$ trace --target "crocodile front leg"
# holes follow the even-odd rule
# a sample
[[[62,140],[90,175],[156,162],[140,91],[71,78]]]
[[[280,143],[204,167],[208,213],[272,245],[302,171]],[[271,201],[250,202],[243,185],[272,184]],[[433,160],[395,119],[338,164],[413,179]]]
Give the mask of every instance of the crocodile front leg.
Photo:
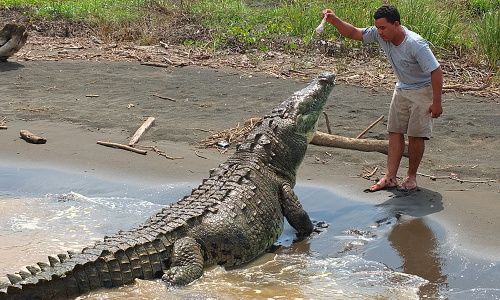
[[[289,223],[297,232],[297,242],[305,238],[311,234],[313,230],[313,224],[309,217],[308,213],[304,210],[292,188],[289,184],[284,184],[282,187],[282,196],[281,203],[284,215]]]
[[[199,243],[194,239],[190,237],[185,237],[176,241],[174,244],[172,256],[172,264],[170,269],[166,271],[162,278],[163,281],[170,285],[186,285],[202,276],[203,270],[203,255]]]

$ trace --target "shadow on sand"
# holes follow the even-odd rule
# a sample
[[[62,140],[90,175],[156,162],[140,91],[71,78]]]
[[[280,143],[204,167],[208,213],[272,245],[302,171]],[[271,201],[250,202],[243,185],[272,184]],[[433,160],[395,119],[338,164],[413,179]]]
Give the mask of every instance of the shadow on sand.
[[[0,72],[4,72],[16,70],[24,67],[25,66],[16,62],[0,62]]]
[[[437,192],[419,187],[416,191],[408,192],[404,192],[395,188],[390,190],[393,194],[390,199],[376,206],[382,207],[393,213],[401,215],[408,215],[414,217],[421,217],[436,213],[444,209],[442,200],[443,198],[441,194]]]

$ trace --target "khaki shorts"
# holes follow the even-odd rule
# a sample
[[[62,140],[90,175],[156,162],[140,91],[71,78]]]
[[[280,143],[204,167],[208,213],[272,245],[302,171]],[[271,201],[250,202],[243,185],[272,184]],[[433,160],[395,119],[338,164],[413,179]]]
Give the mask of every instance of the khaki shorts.
[[[388,132],[401,133],[411,137],[422,137],[429,139],[432,134],[432,130],[433,120],[429,111],[429,108],[433,100],[433,94],[432,87],[430,86],[424,88],[415,90],[407,90],[395,88],[389,111],[388,122],[387,128]]]

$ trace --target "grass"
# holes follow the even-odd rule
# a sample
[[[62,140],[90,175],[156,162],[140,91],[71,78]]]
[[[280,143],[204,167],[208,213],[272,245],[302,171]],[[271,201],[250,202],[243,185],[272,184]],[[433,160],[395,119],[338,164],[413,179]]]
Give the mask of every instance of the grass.
[[[40,18],[63,18],[80,21],[85,21],[91,23],[96,23],[104,21],[120,21],[124,20],[135,21],[141,16],[140,2],[131,0],[64,0],[60,1],[54,0],[50,1],[44,0],[3,0],[2,5],[9,8],[13,7],[25,9],[27,14],[33,19]]]
[[[487,65],[492,69],[496,69],[498,71],[500,68],[500,14],[499,9],[495,11],[491,11],[484,13],[474,25],[473,32],[478,42],[481,47],[479,48],[483,56],[486,60]]]
[[[320,37],[316,36],[314,30],[320,21],[320,12],[325,8],[325,2],[320,0],[125,0],[2,0],[2,7],[7,8],[15,8],[24,12],[31,18],[63,18],[87,22],[112,31],[118,27],[133,30],[135,24],[141,23],[142,28],[135,30],[143,41],[154,43],[155,39],[144,32],[146,28],[169,26],[165,21],[165,15],[170,15],[171,19],[182,18],[207,29],[210,33],[209,41],[193,39],[183,42],[192,45],[215,48],[223,48],[235,43],[246,49],[255,48],[264,51],[274,48],[282,50],[295,50],[308,45],[311,41],[321,39],[340,40],[348,47],[360,47],[360,43],[343,39],[333,26],[328,25]],[[500,0],[395,0],[391,2],[400,10],[403,25],[420,34],[430,42],[433,48],[442,51],[449,51],[460,49],[460,53],[472,57],[474,61],[485,64],[492,69],[498,68],[500,47]],[[327,4],[338,16],[358,27],[365,27],[373,24],[372,16],[375,9],[387,1],[375,0],[339,0]]]

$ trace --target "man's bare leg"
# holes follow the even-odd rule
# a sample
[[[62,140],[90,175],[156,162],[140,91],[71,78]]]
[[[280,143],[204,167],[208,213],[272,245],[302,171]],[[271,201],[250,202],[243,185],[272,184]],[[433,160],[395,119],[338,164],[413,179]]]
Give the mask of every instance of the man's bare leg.
[[[398,186],[397,179],[397,173],[405,148],[404,134],[389,132],[389,145],[387,163],[387,167],[385,176],[374,185],[368,189],[372,192],[385,188],[390,187],[394,187]]]
[[[421,137],[409,137],[409,144],[408,148],[409,164],[407,175],[402,185],[404,189],[409,191],[415,189],[417,186],[417,182],[416,177],[418,168],[421,162],[425,149],[425,139]]]

